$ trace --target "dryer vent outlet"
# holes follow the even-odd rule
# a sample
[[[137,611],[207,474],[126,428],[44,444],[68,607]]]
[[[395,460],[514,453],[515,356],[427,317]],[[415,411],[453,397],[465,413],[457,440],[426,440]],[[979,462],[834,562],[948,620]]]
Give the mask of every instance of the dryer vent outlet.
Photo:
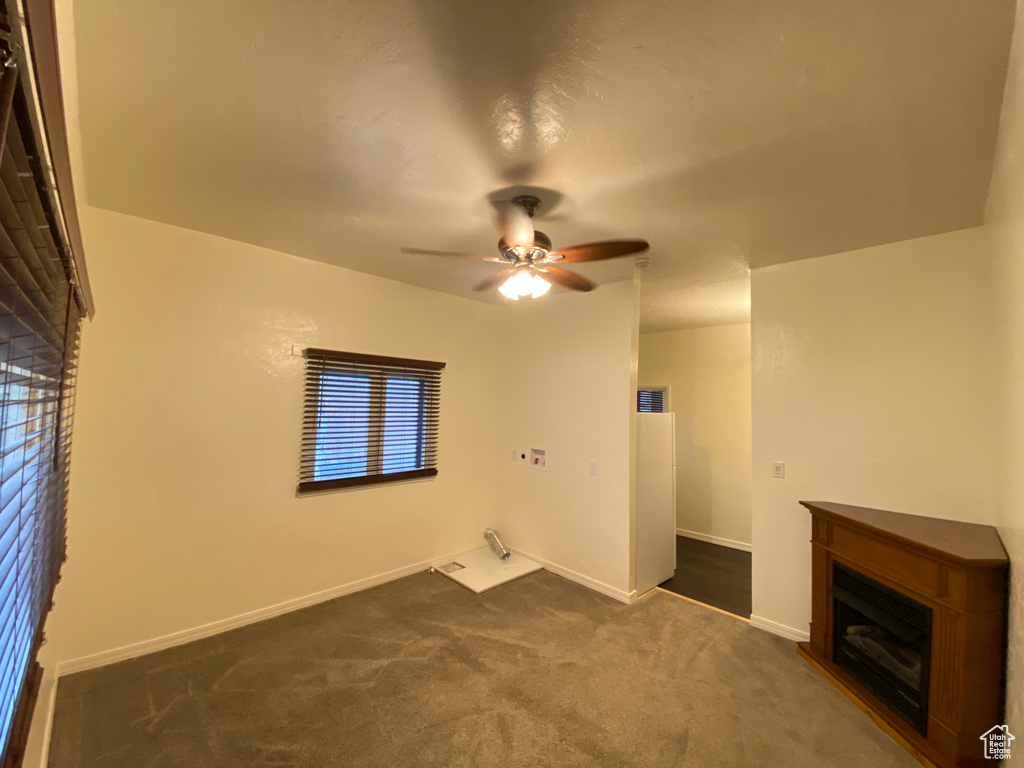
[[[484,537],[489,543],[492,549],[499,558],[503,560],[510,558],[511,552],[502,542],[497,531],[493,529],[489,528],[484,530]]]

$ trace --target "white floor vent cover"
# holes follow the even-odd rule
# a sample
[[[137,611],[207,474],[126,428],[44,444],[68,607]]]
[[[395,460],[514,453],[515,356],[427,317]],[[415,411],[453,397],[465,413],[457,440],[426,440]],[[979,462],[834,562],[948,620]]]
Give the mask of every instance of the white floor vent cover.
[[[504,560],[500,559],[490,547],[485,547],[460,556],[456,561],[435,567],[436,570],[465,587],[478,594],[541,569],[541,565],[518,554],[514,553]]]

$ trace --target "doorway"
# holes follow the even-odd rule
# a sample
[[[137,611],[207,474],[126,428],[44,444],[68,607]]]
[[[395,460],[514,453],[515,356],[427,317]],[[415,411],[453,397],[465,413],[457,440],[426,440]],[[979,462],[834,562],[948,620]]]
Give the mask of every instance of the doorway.
[[[749,551],[743,551],[717,544],[701,541],[676,534],[676,571],[672,578],[660,584],[660,588],[746,619],[750,617],[752,609],[751,596],[751,555]]]
[[[751,457],[750,327],[747,323],[641,334],[639,343],[637,411],[674,413],[675,433],[675,527],[676,569],[674,575],[661,583],[660,588],[747,619],[751,612]]]

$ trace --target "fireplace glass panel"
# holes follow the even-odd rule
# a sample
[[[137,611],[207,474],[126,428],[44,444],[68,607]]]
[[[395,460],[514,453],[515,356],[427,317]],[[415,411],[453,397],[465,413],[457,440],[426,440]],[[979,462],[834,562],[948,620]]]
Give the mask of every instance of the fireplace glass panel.
[[[922,734],[926,736],[931,622],[931,609],[841,564],[834,563],[833,585],[829,591],[833,599],[833,660],[894,712]]]

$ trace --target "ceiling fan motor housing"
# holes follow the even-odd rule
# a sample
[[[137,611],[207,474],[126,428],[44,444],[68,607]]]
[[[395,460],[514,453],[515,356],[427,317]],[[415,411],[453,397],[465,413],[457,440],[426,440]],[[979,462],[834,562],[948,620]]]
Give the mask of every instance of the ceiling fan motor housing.
[[[551,250],[552,246],[551,240],[545,233],[535,230],[534,233],[534,244],[530,253],[524,255],[529,257],[533,261],[538,261],[544,259]],[[523,255],[521,254],[513,247],[508,246],[504,238],[501,238],[498,243],[498,248],[503,257],[511,261],[518,261],[523,259]]]
[[[563,268],[561,264],[596,261],[641,253],[649,248],[645,240],[619,240],[596,242],[562,248],[553,254],[551,240],[546,234],[535,229],[531,220],[541,205],[541,199],[532,195],[519,195],[510,200],[493,200],[497,210],[498,226],[505,234],[497,241],[500,258],[484,257],[485,261],[503,262],[504,268],[478,284],[474,290],[481,291],[500,286],[499,290],[512,300],[527,295],[537,298],[545,294],[552,283],[577,291],[591,291],[597,286],[594,282],[580,275]],[[403,249],[403,252],[468,257],[473,258],[470,254],[441,251],[424,251],[417,249]],[[509,245],[510,240],[518,245]]]

